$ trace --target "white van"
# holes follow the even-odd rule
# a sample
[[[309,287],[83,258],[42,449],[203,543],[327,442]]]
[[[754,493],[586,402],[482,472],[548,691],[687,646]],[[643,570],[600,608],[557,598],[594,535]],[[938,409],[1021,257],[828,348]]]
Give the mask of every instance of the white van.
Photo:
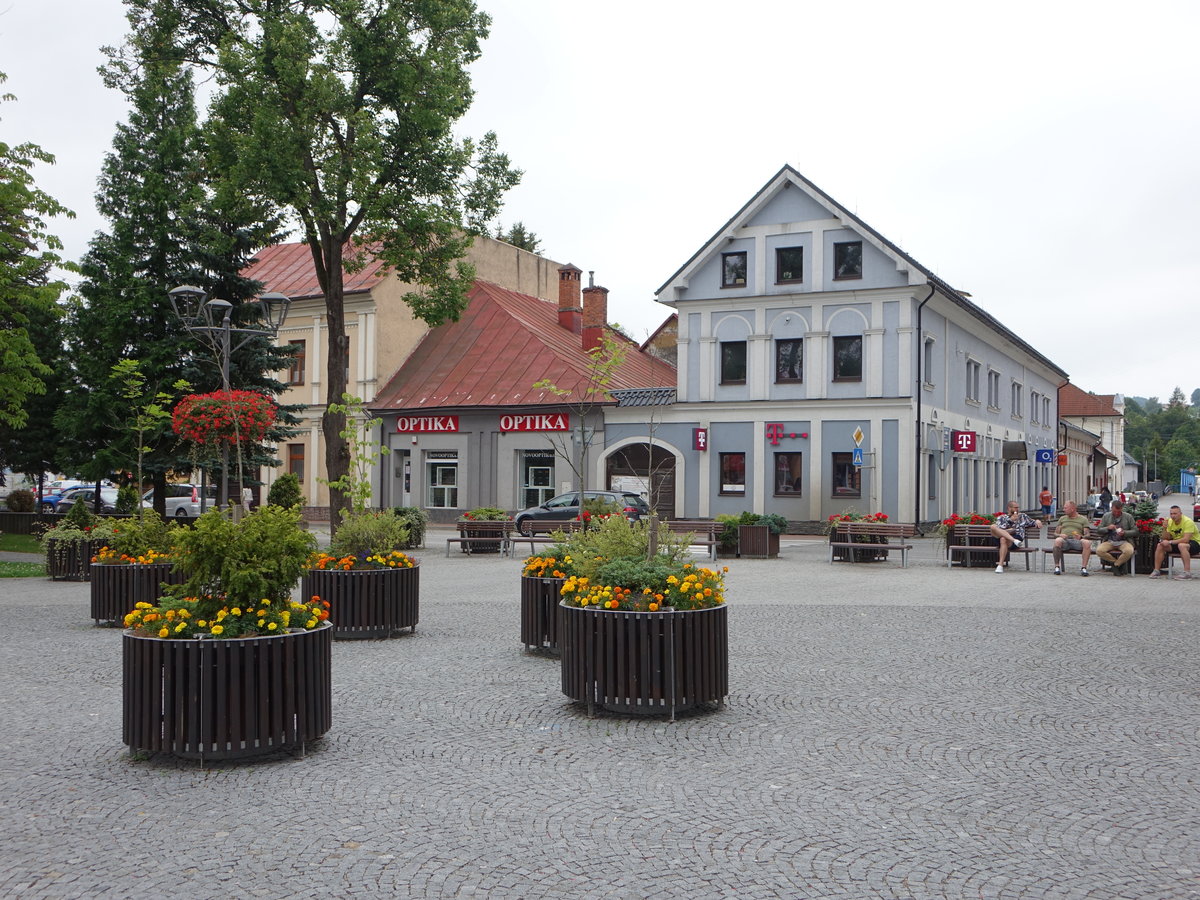
[[[183,483],[168,483],[166,487],[165,512],[166,516],[181,519],[195,518],[201,514],[200,490],[199,486]],[[215,508],[217,493],[215,485],[210,485],[204,490],[207,498],[206,509]],[[152,489],[143,494],[143,508],[153,508],[154,490]]]

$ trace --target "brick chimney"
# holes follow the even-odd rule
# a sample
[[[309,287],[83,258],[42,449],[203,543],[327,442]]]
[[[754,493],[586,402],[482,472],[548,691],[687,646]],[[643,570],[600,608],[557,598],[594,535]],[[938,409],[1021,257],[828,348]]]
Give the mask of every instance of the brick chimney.
[[[570,263],[559,268],[559,297],[558,320],[560,326],[575,334],[581,334],[583,313],[580,298],[580,282],[582,271]]]
[[[594,273],[589,271],[589,286],[582,291],[583,301],[582,347],[585,352],[601,346],[603,333],[607,323],[607,301],[608,289],[594,284],[592,277]]]

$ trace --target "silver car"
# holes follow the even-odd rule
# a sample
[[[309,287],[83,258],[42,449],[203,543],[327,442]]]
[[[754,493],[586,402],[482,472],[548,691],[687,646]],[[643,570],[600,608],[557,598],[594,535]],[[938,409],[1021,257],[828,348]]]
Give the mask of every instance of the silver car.
[[[165,516],[180,519],[196,518],[201,515],[201,490],[199,486],[185,483],[168,483],[166,487]],[[207,499],[205,509],[212,509],[216,504],[216,485],[209,485],[204,492]],[[143,495],[143,508],[153,508],[154,491],[152,488]]]

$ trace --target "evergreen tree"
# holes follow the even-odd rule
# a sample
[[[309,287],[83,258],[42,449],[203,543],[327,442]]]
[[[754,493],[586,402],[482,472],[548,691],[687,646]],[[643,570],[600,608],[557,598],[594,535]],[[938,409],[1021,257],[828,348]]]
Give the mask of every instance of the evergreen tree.
[[[304,3],[245,3],[238,0],[178,0],[192,58],[217,71],[223,88],[206,129],[223,153],[216,171],[233,192],[273,203],[300,222],[324,297],[330,338],[324,387],[328,403],[337,403],[346,391],[349,348],[344,311],[343,270],[362,265],[368,251],[392,267],[401,280],[424,288],[405,297],[416,315],[432,325],[459,317],[475,272],[462,259],[472,239],[498,212],[501,194],[519,180],[490,133],[479,142],[457,139],[451,131],[472,100],[468,65],[476,59],[491,20],[469,0],[308,0]],[[323,421],[327,478],[335,483],[348,473],[350,449],[342,436],[346,415],[327,408]],[[136,29],[153,28],[155,0],[127,0]],[[331,495],[334,524],[350,504],[342,491]]]
[[[0,140],[0,361],[0,425],[16,429],[28,422],[29,414],[26,405],[30,398],[45,392],[45,379],[50,373],[49,364],[39,355],[31,327],[57,315],[57,301],[66,284],[51,277],[53,269],[62,262],[56,251],[61,250],[61,242],[46,231],[46,218],[61,215],[73,217],[72,213],[35,186],[31,169],[37,163],[53,163],[55,158],[35,144],[25,143],[13,146]],[[10,101],[16,98],[4,93],[0,101]],[[0,72],[0,84],[8,79]]]
[[[521,249],[535,253],[540,252],[541,242],[534,232],[528,231],[522,222],[518,221],[511,226],[507,231],[498,225],[495,235],[496,239],[503,241]]]

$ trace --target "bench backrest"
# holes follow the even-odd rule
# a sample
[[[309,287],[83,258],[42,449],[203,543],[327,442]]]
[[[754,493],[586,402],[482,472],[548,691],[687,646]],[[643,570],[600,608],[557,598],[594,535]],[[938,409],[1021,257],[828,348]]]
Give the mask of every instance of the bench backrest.
[[[713,520],[687,521],[669,520],[665,522],[670,532],[680,534],[693,533],[699,536],[713,538],[724,528],[724,524]]]
[[[911,537],[916,535],[916,526],[909,524],[854,521],[848,521],[836,524],[835,534],[838,532],[853,536],[858,535],[896,537]]]
[[[959,540],[971,537],[986,537],[991,536],[991,525],[987,524],[970,524],[960,523],[953,526],[955,539]],[[1041,528],[1040,524],[1026,529],[1026,536],[1035,537],[1040,536]]]

